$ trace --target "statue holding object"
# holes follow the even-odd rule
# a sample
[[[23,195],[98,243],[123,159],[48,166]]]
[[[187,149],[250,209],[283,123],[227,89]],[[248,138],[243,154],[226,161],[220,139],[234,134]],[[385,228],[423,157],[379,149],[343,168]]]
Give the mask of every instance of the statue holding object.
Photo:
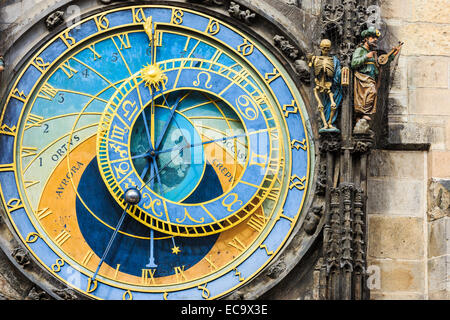
[[[352,56],[351,67],[354,71],[354,108],[356,116],[356,120],[355,133],[370,133],[368,121],[372,121],[370,115],[375,114],[377,109],[377,95],[380,84],[380,77],[381,67],[394,59],[399,53],[403,43],[401,43],[389,53],[378,57],[377,52],[380,33],[377,29],[371,27],[362,32],[363,43],[356,49]]]
[[[314,95],[318,104],[318,108],[323,126],[319,131],[320,133],[327,132],[339,132],[341,131],[334,126],[338,115],[338,110],[342,102],[343,92],[341,82],[341,65],[339,59],[335,56],[330,56],[330,53],[332,45],[331,41],[327,39],[323,39],[320,44],[321,54],[320,56],[316,56],[308,55],[309,66],[313,68],[315,79]]]

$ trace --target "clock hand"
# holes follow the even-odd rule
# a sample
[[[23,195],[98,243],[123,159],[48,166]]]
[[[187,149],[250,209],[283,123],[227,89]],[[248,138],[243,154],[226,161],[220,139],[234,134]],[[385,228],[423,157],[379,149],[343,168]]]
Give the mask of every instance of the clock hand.
[[[107,256],[111,247],[124,220],[128,209],[132,204],[128,202],[120,218],[118,223],[115,228],[112,236],[109,241],[95,272],[93,276],[91,282],[95,281],[95,279],[98,273],[100,268]],[[141,179],[143,179],[150,168],[151,171],[152,167],[150,162],[149,161],[148,163],[141,174]]]
[[[190,148],[193,148],[209,144],[213,143],[218,142],[226,141],[231,139],[235,139],[246,136],[246,134],[240,134],[242,135],[238,135],[211,140],[200,143],[194,144],[188,144],[189,149]],[[179,149],[181,148],[177,146],[172,148],[166,149],[159,151],[155,151],[155,154],[158,155],[164,153],[171,152]],[[187,147],[185,146],[180,149],[184,149]]]
[[[174,106],[172,107],[171,112],[169,118],[165,124],[165,125],[160,136],[159,137],[155,146],[155,150],[159,150],[158,149],[166,133],[168,128],[171,121],[174,116],[176,110],[179,105],[180,102],[182,98],[181,95],[177,100]]]
[[[151,135],[149,129],[147,122],[145,111],[145,108],[142,113],[143,117],[144,124],[148,141],[149,145],[151,151],[154,150],[154,146],[152,138],[155,135]],[[152,109],[152,117],[151,121],[152,131],[153,133],[154,121],[154,114]],[[153,100],[152,103],[153,104]],[[152,106],[153,109],[153,105]]]
[[[177,157],[172,157],[172,159],[163,166],[159,172],[161,172],[167,168],[175,159]],[[156,175],[150,179],[146,184],[141,187],[138,191],[142,191],[142,189],[146,186],[152,181],[155,179]],[[186,146],[180,149],[178,153],[178,155],[181,154],[182,151],[190,145],[186,145]]]
[[[96,280],[95,279],[98,273],[100,268],[107,256],[112,245],[123,222],[126,215],[127,215],[127,211],[131,204],[127,204],[115,229],[111,238],[110,239],[101,259],[94,274],[92,278],[92,282]]]

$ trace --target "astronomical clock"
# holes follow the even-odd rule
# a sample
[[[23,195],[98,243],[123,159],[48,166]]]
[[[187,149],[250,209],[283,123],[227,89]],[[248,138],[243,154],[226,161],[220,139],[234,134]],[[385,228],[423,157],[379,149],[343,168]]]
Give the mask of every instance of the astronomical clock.
[[[185,5],[129,4],[123,3],[84,15],[76,23],[59,27],[24,58],[3,99],[0,123],[0,189],[5,221],[17,241],[46,277],[84,297],[96,299],[143,299],[152,300],[211,299],[224,298],[255,281],[270,265],[275,263],[305,221],[310,199],[315,153],[305,99],[286,62],[260,37],[230,22],[230,18]]]

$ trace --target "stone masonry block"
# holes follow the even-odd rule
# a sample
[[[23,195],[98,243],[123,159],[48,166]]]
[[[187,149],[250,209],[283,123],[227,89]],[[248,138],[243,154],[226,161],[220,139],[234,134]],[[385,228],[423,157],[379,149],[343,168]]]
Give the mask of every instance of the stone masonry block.
[[[411,217],[395,217],[369,216],[369,223],[368,256],[371,258],[382,258],[403,259],[418,260],[424,258],[424,242],[425,244],[423,225],[423,219]]]

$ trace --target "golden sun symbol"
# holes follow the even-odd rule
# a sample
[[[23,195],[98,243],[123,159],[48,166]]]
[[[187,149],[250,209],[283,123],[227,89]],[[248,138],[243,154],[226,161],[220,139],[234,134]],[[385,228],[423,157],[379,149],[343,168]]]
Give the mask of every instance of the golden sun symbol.
[[[159,87],[162,86],[165,90],[165,84],[167,83],[168,79],[167,77],[157,64],[152,64],[154,65],[150,65],[144,66],[144,67],[141,72],[141,77],[144,81],[146,86],[149,87],[150,91],[152,91],[152,86],[154,87],[156,91],[159,91]]]

